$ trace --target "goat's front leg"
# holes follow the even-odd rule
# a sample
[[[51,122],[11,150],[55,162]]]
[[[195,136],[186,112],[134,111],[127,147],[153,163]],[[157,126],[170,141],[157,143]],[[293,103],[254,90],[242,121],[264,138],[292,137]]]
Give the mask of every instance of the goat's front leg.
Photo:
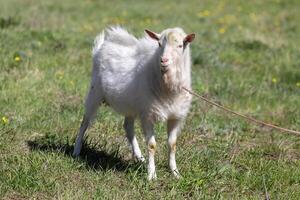
[[[156,143],[154,134],[153,125],[151,122],[144,120],[141,121],[144,134],[146,139],[146,143],[148,151],[148,180],[156,179],[155,161],[154,157],[156,149]]]
[[[178,178],[180,178],[180,174],[177,168],[175,157],[176,151],[176,145],[177,137],[179,133],[181,126],[182,122],[180,120],[176,119],[169,119],[167,123],[168,140],[169,152],[169,165],[170,169],[175,177]]]
[[[145,160],[143,156],[139,147],[138,142],[135,136],[134,131],[134,118],[130,117],[125,117],[124,124],[124,128],[126,132],[126,136],[130,145],[131,145],[132,149],[133,158],[135,158],[139,161],[144,162]]]

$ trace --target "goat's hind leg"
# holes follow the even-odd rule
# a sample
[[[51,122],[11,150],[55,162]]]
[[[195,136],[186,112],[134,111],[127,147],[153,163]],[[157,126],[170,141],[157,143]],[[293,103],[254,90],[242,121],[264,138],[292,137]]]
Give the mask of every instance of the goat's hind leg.
[[[83,139],[85,133],[88,127],[95,116],[97,110],[100,105],[101,102],[103,97],[102,96],[100,91],[99,90],[97,91],[95,87],[92,85],[90,89],[87,97],[85,103],[85,113],[78,133],[77,136],[73,152],[73,156],[78,156],[80,153],[82,147]]]
[[[124,124],[124,128],[126,132],[126,136],[130,145],[132,149],[133,158],[135,158],[139,161],[144,162],[145,160],[145,159],[142,154],[140,149],[139,146],[138,142],[135,136],[134,129],[134,118],[130,117],[125,117]]]

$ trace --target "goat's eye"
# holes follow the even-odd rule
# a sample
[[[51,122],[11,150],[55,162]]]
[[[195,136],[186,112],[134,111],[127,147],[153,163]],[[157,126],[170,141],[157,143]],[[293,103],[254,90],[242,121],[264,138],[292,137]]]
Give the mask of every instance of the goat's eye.
[[[178,48],[182,48],[184,46],[182,45],[178,45]]]

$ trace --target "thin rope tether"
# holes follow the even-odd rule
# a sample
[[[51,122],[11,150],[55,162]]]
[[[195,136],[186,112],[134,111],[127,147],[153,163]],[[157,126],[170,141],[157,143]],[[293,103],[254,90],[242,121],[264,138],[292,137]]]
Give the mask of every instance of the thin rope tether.
[[[260,125],[269,127],[275,129],[279,130],[280,131],[290,133],[295,135],[300,136],[300,132],[298,131],[285,128],[274,125],[263,121],[258,120],[254,118],[247,116],[243,114],[238,113],[230,109],[220,105],[214,102],[213,102],[206,98],[184,87],[181,88],[183,89],[192,95],[197,97],[206,102],[230,113],[238,116],[247,120],[251,122],[253,122]]]

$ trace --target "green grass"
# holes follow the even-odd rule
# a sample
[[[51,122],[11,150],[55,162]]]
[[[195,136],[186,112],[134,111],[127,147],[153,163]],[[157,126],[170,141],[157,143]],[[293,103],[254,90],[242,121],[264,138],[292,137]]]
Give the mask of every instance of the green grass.
[[[0,186],[0,199],[140,199],[244,199],[264,199],[267,191],[271,199],[300,199],[300,138],[250,124],[195,99],[178,142],[177,164],[183,176],[182,180],[175,180],[168,170],[165,125],[161,124],[156,126],[158,149],[156,157],[158,180],[153,182],[146,181],[146,167],[131,160],[122,125],[122,117],[114,113],[107,107],[102,107],[94,124],[88,131],[86,142],[81,158],[75,159],[70,156],[73,146],[75,136],[83,114],[83,101],[88,87],[91,70],[91,48],[94,37],[105,27],[112,24],[122,24],[137,36],[142,36],[145,27],[158,32],[168,27],[179,26],[188,32],[194,32],[198,35],[192,46],[193,68],[193,89],[198,92],[239,112],[295,130],[300,129],[300,62],[299,58],[300,46],[300,4],[298,0],[236,1],[155,1],[70,1],[0,0]],[[145,150],[140,129],[137,126],[137,132],[144,154]]]

